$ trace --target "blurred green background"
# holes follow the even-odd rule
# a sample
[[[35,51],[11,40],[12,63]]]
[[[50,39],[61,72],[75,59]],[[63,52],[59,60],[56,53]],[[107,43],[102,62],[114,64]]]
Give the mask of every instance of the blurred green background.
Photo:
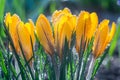
[[[29,18],[31,18],[35,21],[37,16],[41,13],[43,13],[48,16],[52,14],[57,8],[57,10],[60,9],[64,9],[62,8],[67,7],[71,9],[71,10],[74,14],[78,14],[80,11],[81,10],[93,11],[97,12],[100,18],[101,21],[101,18],[108,18],[112,20],[116,20],[116,19],[118,16],[120,12],[120,6],[118,5],[117,4],[117,0],[6,0],[5,7],[5,14],[6,12],[17,13],[23,21],[25,21]],[[101,16],[102,15],[104,16]]]

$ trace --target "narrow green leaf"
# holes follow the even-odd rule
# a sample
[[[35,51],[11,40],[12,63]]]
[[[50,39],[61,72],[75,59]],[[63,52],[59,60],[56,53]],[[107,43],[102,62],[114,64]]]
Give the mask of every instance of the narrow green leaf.
[[[34,76],[31,69],[29,64],[26,58],[21,44],[19,40],[19,43],[23,57],[28,68],[31,76],[33,80],[34,80]],[[32,59],[33,58],[29,59],[32,60]],[[31,41],[31,43],[32,43],[32,42]],[[31,45],[32,47],[32,44]],[[26,75],[27,75],[27,74],[26,73]]]
[[[0,51],[0,66],[5,76],[7,76],[8,73],[6,65],[5,65],[3,56],[1,50]]]
[[[10,42],[10,44],[13,50],[15,56],[18,63],[19,67],[20,70],[22,75],[21,74],[22,79],[25,79],[26,80],[26,74],[25,76],[26,71],[21,62],[20,63],[20,59],[16,51],[11,37],[9,33],[9,32],[5,26],[4,24],[4,27],[6,35],[9,35],[7,37]],[[24,75],[23,76],[23,74],[24,74]]]
[[[88,59],[92,49],[94,38],[92,38],[90,42],[89,41],[88,46],[85,51],[83,57],[84,57],[82,61],[83,62],[82,69],[80,77],[80,80],[84,80],[85,76],[85,73],[86,65],[88,61]]]
[[[103,61],[107,55],[107,54],[109,50],[108,48],[103,54],[103,55],[96,60],[95,63],[93,70],[93,71],[92,75],[91,80],[93,80],[95,75]]]
[[[3,22],[4,10],[6,0],[0,0],[0,36],[4,37],[5,35],[3,29],[3,23],[2,25]]]
[[[0,22],[2,23],[3,22],[4,10],[6,0],[0,0]]]
[[[119,36],[120,29],[120,25],[119,23],[114,36],[110,46],[109,53],[110,59],[113,55],[114,51],[116,47],[117,42],[120,35]]]

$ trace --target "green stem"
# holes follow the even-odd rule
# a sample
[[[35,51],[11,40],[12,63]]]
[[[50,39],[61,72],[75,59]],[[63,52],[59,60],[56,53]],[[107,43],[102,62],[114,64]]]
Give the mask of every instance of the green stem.
[[[59,76],[60,74],[56,60],[53,54],[51,57],[53,66],[56,79],[57,80],[59,80]]]
[[[82,62],[83,54],[81,54],[81,56],[79,58],[79,63],[78,67],[77,76],[76,80],[79,80],[80,71]]]
[[[94,68],[95,59],[92,55],[92,61],[91,59],[90,65],[88,71],[88,73],[86,77],[86,80],[90,80],[91,76],[92,76],[92,72]]]
[[[71,80],[73,80],[73,69],[72,62],[73,56],[71,52],[70,55],[70,64],[71,76]]]

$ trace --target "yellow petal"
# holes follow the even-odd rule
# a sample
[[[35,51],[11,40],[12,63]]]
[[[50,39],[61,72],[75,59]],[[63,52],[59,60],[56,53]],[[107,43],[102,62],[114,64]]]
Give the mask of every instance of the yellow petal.
[[[77,21],[76,32],[76,48],[77,52],[81,51],[79,50],[80,48],[81,43],[80,45],[81,42],[81,38],[85,36],[86,34],[85,35],[86,25],[86,19],[90,18],[89,17],[89,13],[84,11],[80,11],[82,12],[80,13]]]
[[[27,61],[30,60],[33,55],[32,48],[32,44],[31,43],[29,30],[25,27],[25,25],[22,21],[18,24],[17,29],[17,31],[20,43],[24,52],[25,58],[26,56]],[[31,60],[30,64],[32,62]]]
[[[112,25],[111,32],[110,30],[109,38],[108,42],[110,42],[112,39],[116,30],[116,25],[113,21]]]
[[[95,58],[99,57],[103,52],[105,49],[107,45],[106,44],[107,37],[109,33],[109,28],[108,23],[109,25],[109,20],[103,20],[100,24],[97,32],[96,33],[96,34],[93,47],[95,48],[93,48],[94,50],[93,54]]]
[[[63,11],[65,14],[70,13],[71,15],[71,13],[70,9],[66,8],[64,8]]]
[[[64,31],[63,34],[64,32],[66,39],[67,37],[67,39],[70,44],[72,34],[75,32],[77,19],[76,16],[70,15],[65,15],[63,16],[67,18],[65,22],[64,20],[64,25],[63,29],[64,27]]]
[[[53,13],[52,18],[52,23],[55,24],[57,20],[57,18],[61,13],[63,11],[59,10],[60,11],[57,10]]]
[[[86,27],[87,30],[86,31],[86,36],[87,40],[89,40],[93,37],[95,32],[98,25],[98,17],[96,13],[94,12],[90,14],[90,17],[86,23],[89,23],[87,24],[86,25],[87,29]]]
[[[103,29],[104,26],[108,26],[109,22],[109,20],[105,19],[99,24],[100,28],[99,27],[100,30]]]
[[[67,8],[62,9],[64,10],[59,10],[59,11],[57,10],[53,13],[52,18],[52,22],[54,26],[55,24],[60,17],[60,16],[68,14],[71,14],[70,10]]]
[[[35,41],[34,30],[35,30],[34,27],[35,29],[34,24],[30,18],[29,21],[29,22],[25,24],[25,26],[28,30],[30,34],[32,41],[33,45],[35,45]]]
[[[111,40],[113,37],[116,27],[115,23],[113,21],[112,26],[110,33],[109,32],[106,38],[106,40],[103,45],[101,49],[101,52],[100,53],[102,54]],[[109,27],[109,26],[108,25],[108,27]]]
[[[18,41],[18,36],[17,35],[16,28],[18,24],[20,21],[19,15],[18,17],[15,13],[12,17],[10,14],[11,13],[7,13],[5,17],[4,23],[5,21],[6,26],[9,30],[10,35],[12,39],[16,50],[18,54],[20,53],[20,49]]]
[[[7,28],[11,22],[12,23],[11,17],[10,13],[6,13],[5,20],[4,21],[6,25]]]
[[[36,29],[37,35],[39,39],[40,42],[48,54],[53,54],[54,50],[54,42],[51,26],[50,28],[50,24],[47,19],[42,13],[38,18],[36,24]]]
[[[55,25],[54,28],[55,42],[55,46],[60,57],[62,53],[61,53],[63,48],[65,37],[64,31],[65,23],[66,19],[67,21],[67,17],[64,15],[62,15],[58,20]]]

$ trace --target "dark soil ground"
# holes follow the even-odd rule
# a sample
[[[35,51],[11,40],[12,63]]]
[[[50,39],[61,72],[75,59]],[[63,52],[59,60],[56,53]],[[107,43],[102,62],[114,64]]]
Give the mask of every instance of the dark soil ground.
[[[119,58],[117,53],[115,53],[109,64],[109,67],[107,64],[109,63],[106,63],[107,57],[103,62],[103,63],[99,69],[97,74],[95,78],[95,80],[120,80],[120,58]],[[106,65],[105,66],[105,64],[106,64]]]

